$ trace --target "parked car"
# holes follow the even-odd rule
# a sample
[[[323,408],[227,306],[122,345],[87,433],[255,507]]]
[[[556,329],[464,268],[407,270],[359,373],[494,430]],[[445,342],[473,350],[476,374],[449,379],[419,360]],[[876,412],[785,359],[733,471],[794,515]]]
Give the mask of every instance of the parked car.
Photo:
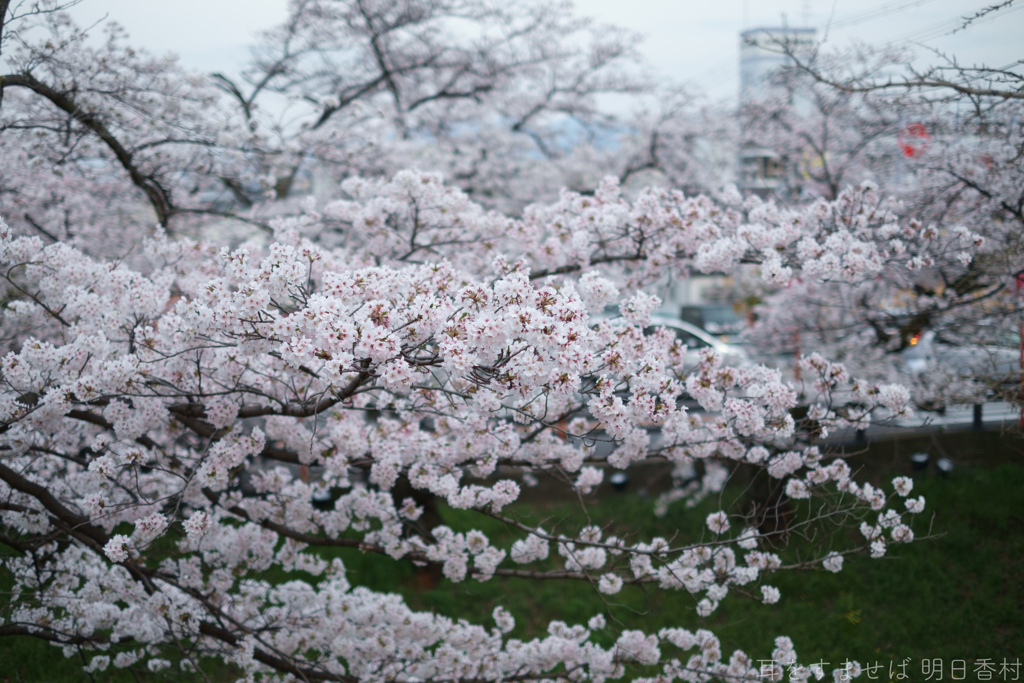
[[[918,375],[934,367],[946,372],[965,377],[971,377],[998,384],[1019,382],[1021,377],[1020,338],[1015,334],[999,340],[999,344],[979,345],[956,345],[949,343],[934,331],[926,330],[911,338],[910,345],[900,353],[904,368],[909,374]]]
[[[689,305],[681,307],[681,317],[682,321],[689,323],[725,342],[735,342],[735,338],[747,325],[746,319],[738,314],[731,305],[723,304],[705,304],[701,305]]]
[[[716,350],[726,364],[745,366],[751,363],[749,355],[741,346],[728,342],[689,322],[669,316],[653,315],[651,319],[651,326],[645,329],[645,333],[655,327],[665,327],[673,330],[677,339],[681,341],[687,348],[686,359],[687,365],[696,364],[699,360],[699,353],[701,349],[712,348]]]

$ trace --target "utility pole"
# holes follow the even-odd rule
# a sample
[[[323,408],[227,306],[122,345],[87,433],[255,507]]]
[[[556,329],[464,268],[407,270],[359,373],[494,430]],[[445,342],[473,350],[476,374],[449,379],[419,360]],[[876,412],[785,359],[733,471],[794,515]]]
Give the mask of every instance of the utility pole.
[[[1019,348],[1019,362],[1018,371],[1021,375],[1020,379],[1021,383],[1018,389],[1017,399],[1021,404],[1018,423],[1019,428],[1024,429],[1024,316],[1023,314],[1018,324]],[[1015,277],[1016,292],[1019,299],[1024,292],[1024,271],[1019,271]]]

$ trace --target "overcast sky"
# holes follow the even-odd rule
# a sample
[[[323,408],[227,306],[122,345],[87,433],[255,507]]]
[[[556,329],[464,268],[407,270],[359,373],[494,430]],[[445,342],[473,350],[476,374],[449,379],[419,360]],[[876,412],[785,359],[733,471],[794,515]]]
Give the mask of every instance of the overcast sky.
[[[875,44],[915,42],[926,48],[936,48],[956,55],[963,64],[983,63],[1002,67],[1024,57],[1024,0],[965,31],[950,35],[958,18],[998,2],[995,0],[579,0],[575,3],[580,14],[637,31],[646,37],[641,51],[656,73],[696,86],[714,98],[734,97],[737,91],[739,32],[745,28],[781,25],[784,12],[789,26],[815,26],[821,31],[831,19],[828,43],[839,46],[854,40]],[[72,12],[83,25],[97,21],[106,16],[121,23],[129,32],[133,42],[157,53],[172,51],[179,55],[185,65],[206,71],[229,70],[241,63],[255,32],[278,23],[285,18],[286,0],[178,0],[169,3],[146,0],[85,0]]]

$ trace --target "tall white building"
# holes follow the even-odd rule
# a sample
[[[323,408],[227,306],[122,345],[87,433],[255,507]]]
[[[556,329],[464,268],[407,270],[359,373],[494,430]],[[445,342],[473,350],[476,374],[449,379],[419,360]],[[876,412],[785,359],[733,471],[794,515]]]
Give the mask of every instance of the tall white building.
[[[817,30],[813,28],[784,28],[756,28],[741,32],[740,53],[740,106],[768,97],[778,85],[777,77],[783,69],[793,65],[793,56],[800,59],[813,53],[817,40]],[[741,189],[765,195],[773,194],[780,184],[782,171],[778,155],[773,150],[759,147],[744,147],[740,152],[738,163],[738,184]]]
[[[740,106],[768,97],[778,82],[776,77],[782,69],[793,64],[792,59],[783,51],[783,46],[799,58],[812,55],[817,43],[817,30],[813,28],[782,28],[755,28],[741,33],[740,52]],[[772,194],[782,181],[782,170],[778,154],[770,149],[758,147],[746,147],[740,150],[735,178],[740,189],[767,196]],[[679,316],[682,306],[702,305],[718,301],[721,291],[728,288],[731,279],[723,275],[694,274],[687,278],[670,283],[664,293],[666,300],[661,312]]]
[[[787,50],[798,58],[809,57],[813,52],[817,42],[817,28],[793,28],[784,27],[780,28],[755,28],[740,33],[740,105],[763,97],[771,93],[775,76],[784,68],[793,65],[793,60],[785,51]]]

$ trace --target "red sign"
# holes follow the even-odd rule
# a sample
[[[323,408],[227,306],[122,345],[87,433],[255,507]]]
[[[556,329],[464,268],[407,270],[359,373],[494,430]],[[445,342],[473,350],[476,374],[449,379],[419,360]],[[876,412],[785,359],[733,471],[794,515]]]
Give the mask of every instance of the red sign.
[[[897,135],[897,143],[901,152],[905,157],[912,158],[917,158],[923,155],[930,145],[931,137],[923,123],[911,123],[904,127]]]

